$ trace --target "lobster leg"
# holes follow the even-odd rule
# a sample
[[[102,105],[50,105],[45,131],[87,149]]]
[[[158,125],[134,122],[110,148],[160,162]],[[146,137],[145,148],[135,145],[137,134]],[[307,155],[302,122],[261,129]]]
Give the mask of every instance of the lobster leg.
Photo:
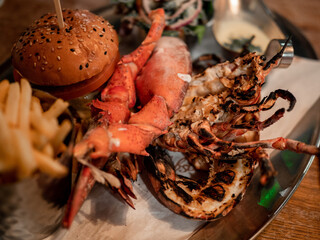
[[[297,141],[281,137],[267,140],[263,140],[247,142],[243,142],[225,141],[220,139],[214,135],[211,131],[209,123],[205,121],[200,125],[198,125],[198,129],[194,129],[200,136],[205,137],[209,140],[210,144],[205,140],[200,142],[199,138],[192,138],[195,139],[191,146],[197,145],[196,149],[199,151],[200,150],[204,153],[213,151],[213,154],[216,155],[222,152],[228,152],[234,149],[242,149],[259,148],[257,147],[266,148],[271,148],[281,150],[288,150],[293,151],[298,153],[302,153],[319,156],[320,152],[320,148]],[[215,152],[218,148],[220,152]]]

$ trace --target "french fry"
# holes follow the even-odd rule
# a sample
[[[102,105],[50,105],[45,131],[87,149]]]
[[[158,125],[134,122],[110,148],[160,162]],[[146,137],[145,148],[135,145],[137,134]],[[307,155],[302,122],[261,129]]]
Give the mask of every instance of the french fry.
[[[11,84],[6,80],[0,82],[0,174],[11,170],[15,170],[18,179],[29,177],[38,169],[43,172],[55,177],[63,177],[68,173],[68,169],[54,157],[68,149],[63,142],[72,127],[70,120],[64,120],[59,126],[58,117],[68,107],[68,103],[60,99],[56,100],[47,111],[43,111],[40,99],[32,95],[32,89],[29,83],[26,79],[21,79],[20,84],[16,82]]]
[[[60,126],[51,142],[54,150],[56,154],[58,151],[60,146],[63,142],[63,141],[67,135],[70,131],[72,127],[72,126],[69,120],[67,120],[67,119],[63,121]]]
[[[15,154],[15,150],[12,142],[12,138],[9,126],[8,126],[4,115],[0,110],[0,158],[1,156],[0,165],[0,173],[3,172],[12,170],[16,165],[17,164]]]
[[[50,122],[48,119],[44,118],[41,112],[39,109],[37,102],[33,101],[32,102],[32,109],[33,109],[30,114],[30,120],[32,127],[50,139],[53,138],[54,135],[58,128],[57,124],[52,125],[54,124],[51,123],[54,122],[54,119],[50,119]]]
[[[36,114],[41,115],[42,115],[43,111],[39,98],[38,98],[34,96],[32,96],[31,99],[31,111],[36,112]]]
[[[20,94],[20,86],[18,82],[16,82],[9,85],[7,100],[6,102],[5,109],[5,115],[7,122],[10,127],[14,127],[17,125],[18,119],[19,104]]]
[[[45,155],[50,156],[52,159],[54,156],[54,150],[52,145],[48,142],[43,148],[42,151]]]
[[[33,147],[39,150],[42,150],[45,146],[45,145],[49,143],[49,139],[44,135],[40,133],[34,129],[32,129],[30,133],[30,139],[33,145]]]
[[[31,101],[32,91],[31,87],[29,83],[26,79],[21,79],[20,85],[21,87],[21,94],[19,108],[18,125],[22,132],[27,136],[29,136],[30,132],[30,107]]]
[[[61,99],[57,99],[46,112],[44,112],[43,116],[49,119],[53,118],[57,118],[62,113],[65,111],[69,104]]]
[[[18,164],[17,165],[18,169],[17,170],[18,178],[21,179],[28,177],[30,177],[37,167],[37,163],[33,155],[33,151],[32,148],[31,143],[28,138],[24,135],[22,131],[18,129],[12,129],[11,131],[17,155],[17,160]]]
[[[3,111],[5,106],[5,102],[7,95],[7,94],[9,87],[10,84],[8,80],[4,80],[0,82],[0,111]]]
[[[68,172],[68,168],[60,163],[61,162],[56,161],[50,157],[41,152],[37,150],[33,150],[34,155],[37,162],[40,170],[45,173],[49,174],[50,176],[57,177],[62,177],[66,176]]]

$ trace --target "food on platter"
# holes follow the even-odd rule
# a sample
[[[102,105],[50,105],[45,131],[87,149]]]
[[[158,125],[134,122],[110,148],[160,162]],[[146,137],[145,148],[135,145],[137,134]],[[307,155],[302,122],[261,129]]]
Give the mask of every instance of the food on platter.
[[[179,0],[169,1],[141,0],[120,0],[118,6],[118,11],[126,16],[122,20],[122,26],[119,33],[124,34],[130,32],[135,24],[147,28],[151,22],[148,15],[153,9],[159,8],[163,8],[165,12],[166,27],[164,33],[165,35],[174,36],[178,36],[184,38],[190,36],[197,38],[200,43],[205,31],[205,24],[211,19],[213,12],[213,6],[211,1],[194,0],[180,1]]]
[[[31,82],[33,87],[41,89],[49,92],[55,96],[65,99],[71,99],[85,95],[97,89],[106,82],[113,72],[119,57],[117,34],[112,25],[106,20],[86,10],[75,10],[63,9],[64,25],[64,29],[59,28],[56,15],[52,13],[45,14],[25,31],[14,45],[12,51],[12,63],[15,69],[14,73],[16,81],[22,77],[26,78]]]
[[[8,79],[0,82],[0,157],[0,176],[10,175],[11,179],[19,180],[33,176],[38,171],[44,172],[51,176],[58,177],[64,177],[68,172],[68,168],[60,163],[58,159],[61,154],[66,148],[64,141],[71,130],[72,124],[69,119],[65,119],[60,123],[58,119],[61,114],[66,110],[69,104],[61,99],[57,99],[48,109],[44,109],[41,102],[42,100],[32,94],[32,89],[29,83],[26,79],[22,78],[20,82],[9,83]]]
[[[114,29],[99,17],[94,23],[106,23],[106,27],[86,26],[83,22],[94,17],[89,12],[82,10],[64,10],[65,28],[59,30],[55,15],[46,15],[33,25],[20,39],[13,48],[13,60],[17,81],[21,77],[29,74],[22,65],[32,64],[26,69],[39,69],[28,76],[32,84],[57,95],[62,94],[65,99],[77,97],[99,88],[89,88],[92,79],[103,79],[102,84],[109,79],[104,88],[99,89],[101,95],[91,101],[90,107],[92,114],[89,126],[82,139],[81,133],[73,152],[81,168],[67,207],[63,222],[63,226],[68,228],[96,181],[107,185],[122,197],[127,204],[135,208],[131,198],[135,198],[132,183],[136,179],[142,165],[142,156],[149,156],[143,160],[148,169],[150,181],[159,200],[174,212],[193,218],[214,219],[227,214],[241,199],[249,183],[255,166],[259,163],[262,170],[261,184],[265,184],[275,173],[263,148],[287,149],[298,152],[319,155],[319,149],[296,141],[282,138],[267,140],[258,140],[257,135],[263,128],[268,127],[284,115],[285,110],[281,109],[264,121],[260,121],[258,112],[270,109],[278,98],[284,98],[290,102],[289,111],[294,107],[295,99],[291,93],[280,89],[273,92],[265,99],[260,99],[261,87],[267,75],[281,57],[282,51],[266,64],[263,57],[252,53],[245,55],[232,62],[225,62],[206,70],[202,73],[192,77],[190,54],[184,42],[180,39],[173,37],[162,37],[166,19],[164,9],[149,10],[150,29],[145,39],[135,51],[122,57],[118,63],[118,43]],[[172,166],[164,149],[183,153],[196,168],[207,171],[208,178],[206,184],[197,181],[179,177]],[[33,137],[36,146],[42,146],[42,152],[31,151],[35,156],[47,162],[43,154],[52,155],[53,149],[58,149],[64,134],[53,133],[56,127],[48,127],[48,122],[39,122],[34,128],[50,139],[55,135],[57,140],[52,140],[52,148],[46,146],[41,135]],[[44,114],[35,100],[31,104],[34,114],[30,118],[31,123],[35,123],[37,119],[55,116],[63,102],[58,102]],[[87,59],[83,60],[78,54],[83,47],[88,55],[93,53],[99,66],[91,76],[88,72],[94,64]],[[48,55],[57,62],[62,62],[62,55],[54,55],[64,48],[66,56],[70,57],[66,64],[51,67]],[[85,37],[78,37],[76,27],[71,25],[79,15],[86,17],[78,24],[80,33],[85,33]],[[65,41],[63,47],[40,47],[54,42],[61,44]],[[106,65],[100,58],[109,57],[108,74],[104,73]],[[33,45],[39,45],[42,52],[30,52]],[[10,117],[7,124],[14,125],[16,117]],[[109,26],[112,38],[103,34]],[[97,36],[101,41],[91,43],[93,36]],[[7,91],[8,84],[4,83],[0,91]],[[101,53],[95,47],[109,48]],[[115,57],[111,59],[108,54],[113,51]],[[47,32],[35,31],[39,28]],[[51,36],[59,36],[54,40]],[[78,44],[75,48],[74,41]],[[153,145],[153,149],[147,146]],[[189,1],[195,3],[200,1]]]
[[[225,62],[206,70],[201,74],[191,77],[191,64],[186,46],[179,39],[171,37],[161,37],[164,26],[165,17],[162,9],[157,9],[150,12],[151,23],[150,30],[145,39],[135,51],[121,58],[110,81],[102,91],[99,99],[95,99],[91,102],[93,123],[81,141],[77,143],[74,149],[74,156],[83,166],[68,205],[63,225],[68,228],[96,181],[109,186],[122,197],[127,204],[134,208],[131,198],[135,198],[131,181],[136,180],[140,165],[138,155],[146,156],[151,155],[145,161],[153,173],[149,175],[154,190],[161,202],[175,212],[192,218],[213,219],[226,215],[241,199],[251,178],[254,167],[259,163],[262,170],[261,184],[265,184],[275,173],[264,148],[285,149],[308,154],[319,155],[319,148],[281,137],[267,140],[258,140],[257,136],[260,131],[280,119],[285,114],[285,109],[279,109],[265,121],[259,121],[258,113],[271,108],[279,97],[289,101],[289,112],[294,106],[296,100],[290,92],[279,89],[260,101],[261,87],[265,81],[266,76],[281,58],[284,48],[268,62],[261,56],[251,53],[241,57],[232,62]],[[162,149],[154,151],[146,148],[150,145],[184,153],[197,168],[208,170],[208,185],[203,186],[195,180],[180,179],[175,173],[171,163],[164,163],[163,158],[167,158]],[[197,187],[197,193],[192,192],[192,186]],[[213,166],[223,164],[220,169]],[[190,186],[189,190],[180,185]],[[243,188],[237,189],[241,184]],[[203,199],[198,198],[204,195]]]

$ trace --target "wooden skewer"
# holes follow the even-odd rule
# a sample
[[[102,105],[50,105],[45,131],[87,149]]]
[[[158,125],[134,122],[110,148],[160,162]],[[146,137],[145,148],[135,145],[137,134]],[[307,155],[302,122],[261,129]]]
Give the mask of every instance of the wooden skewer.
[[[60,29],[64,28],[64,24],[62,12],[60,1],[61,0],[54,0],[55,10],[57,15],[58,23]]]

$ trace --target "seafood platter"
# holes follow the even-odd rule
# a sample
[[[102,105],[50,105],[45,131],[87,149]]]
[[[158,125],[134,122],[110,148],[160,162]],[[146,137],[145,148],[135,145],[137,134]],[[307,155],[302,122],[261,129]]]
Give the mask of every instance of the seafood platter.
[[[264,55],[269,41],[260,46],[253,42],[254,36],[235,42],[242,47],[237,53],[232,47],[235,41],[223,46],[216,41],[212,28],[213,6],[209,1],[185,1],[173,7],[165,1],[121,1],[93,13],[87,10],[62,9],[63,23],[55,13],[46,13],[22,33],[12,48],[11,65],[0,84],[0,239],[146,239],[188,239],[227,239],[250,239],[268,224],[290,198],[315,156],[319,156],[319,116],[316,105],[299,124],[300,128],[289,135],[266,139],[261,138],[260,131],[271,128],[278,121],[287,121],[286,114],[294,109],[297,99],[289,90],[277,89],[262,93],[270,72],[281,64],[292,45],[291,38],[283,34],[283,44],[269,57]],[[277,102],[281,99],[286,103],[286,107],[278,107]],[[281,150],[270,156],[268,149]],[[284,163],[294,167],[287,171]],[[171,231],[175,234],[164,235]]]

